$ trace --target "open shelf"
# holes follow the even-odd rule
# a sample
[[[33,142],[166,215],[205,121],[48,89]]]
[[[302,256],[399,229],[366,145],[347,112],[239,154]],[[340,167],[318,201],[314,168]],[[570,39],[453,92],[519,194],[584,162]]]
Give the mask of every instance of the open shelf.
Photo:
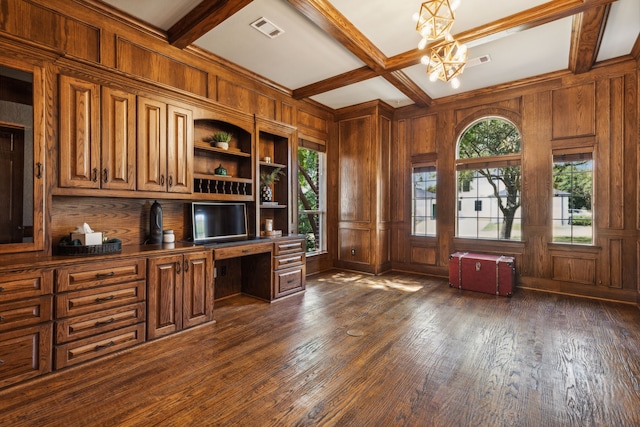
[[[200,194],[202,198],[212,200],[227,200],[248,201],[253,200],[254,192],[254,146],[252,133],[236,125],[219,120],[209,119],[196,119],[194,125],[195,133],[194,150],[194,193]],[[229,132],[232,136],[228,149],[215,147],[204,140],[220,131]],[[226,170],[226,175],[216,174],[216,169],[221,167]]]

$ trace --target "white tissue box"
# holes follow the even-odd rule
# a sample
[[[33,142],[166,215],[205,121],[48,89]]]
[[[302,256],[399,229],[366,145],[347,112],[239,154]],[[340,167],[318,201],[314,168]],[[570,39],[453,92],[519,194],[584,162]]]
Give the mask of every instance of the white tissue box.
[[[103,241],[103,232],[82,233],[78,233],[74,232],[71,235],[71,241],[78,239],[81,243],[81,245],[85,246],[102,245]]]

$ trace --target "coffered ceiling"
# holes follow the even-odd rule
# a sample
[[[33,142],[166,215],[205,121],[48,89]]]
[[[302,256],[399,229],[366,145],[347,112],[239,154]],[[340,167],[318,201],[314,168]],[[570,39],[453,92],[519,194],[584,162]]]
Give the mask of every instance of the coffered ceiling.
[[[309,98],[332,108],[339,108],[379,98],[394,107],[416,104],[430,105],[447,96],[559,71],[584,72],[603,61],[640,54],[640,0],[461,0],[451,34],[469,47],[469,63],[460,78],[461,86],[457,90],[442,81],[431,82],[420,59],[424,52],[416,49],[420,39],[411,16],[420,9],[420,0],[103,0],[106,7],[115,8],[166,33],[168,42],[182,49],[191,45],[212,53],[290,91],[295,98]],[[283,31],[277,37],[270,38],[249,25],[263,17]],[[488,55],[490,61],[475,65],[477,59]]]

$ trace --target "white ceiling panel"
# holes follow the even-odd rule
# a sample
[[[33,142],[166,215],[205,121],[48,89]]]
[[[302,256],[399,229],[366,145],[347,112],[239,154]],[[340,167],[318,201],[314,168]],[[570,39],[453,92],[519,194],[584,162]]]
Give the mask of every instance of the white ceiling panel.
[[[143,20],[152,25],[166,31],[191,10],[199,4],[202,0],[103,0],[104,2]]]
[[[331,108],[336,109],[361,103],[379,99],[396,108],[414,103],[381,76],[318,95],[310,98]]]
[[[640,0],[620,0],[612,4],[609,16],[609,20],[604,33],[597,61],[601,61],[625,55],[630,53],[636,38],[640,32]]]
[[[294,89],[364,66],[361,61],[282,0],[255,0],[232,17],[196,41],[196,45],[221,57],[256,73],[290,89]],[[250,23],[264,16],[285,32],[272,40],[251,27]]]

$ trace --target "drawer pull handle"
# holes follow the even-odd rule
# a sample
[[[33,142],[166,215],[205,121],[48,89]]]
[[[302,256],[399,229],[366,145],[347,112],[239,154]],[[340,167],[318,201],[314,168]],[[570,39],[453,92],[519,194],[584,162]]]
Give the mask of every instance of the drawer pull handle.
[[[115,345],[115,342],[113,341],[109,341],[109,342],[103,345],[96,345],[94,350],[97,351],[110,347]]]
[[[105,321],[97,321],[95,324],[96,328],[97,327],[109,324],[114,322],[115,320],[113,317]]]
[[[96,274],[96,278],[100,279],[103,278],[111,277],[115,275],[115,272],[111,271],[113,272],[107,273],[98,273]]]
[[[294,282],[294,279],[290,279],[286,282],[289,284]]]
[[[4,364],[4,360],[1,360],[0,358],[0,365],[3,365]]]
[[[252,252],[252,249],[246,249],[242,250],[242,253],[248,253]]]
[[[176,262],[176,274],[181,274],[181,264],[180,262]]]
[[[184,265],[184,272],[187,273],[189,272],[189,262],[185,260]]]
[[[4,288],[2,287],[0,287],[0,292],[4,291]]]
[[[116,297],[114,295],[110,295],[106,297],[99,297],[95,299],[95,302],[98,303],[107,301],[112,300]]]
[[[1,316],[0,317],[0,322],[4,321],[5,319],[5,317]]]
[[[299,247],[300,245],[300,243],[291,243],[289,244],[283,244],[279,245],[281,249],[291,248],[295,247]]]

